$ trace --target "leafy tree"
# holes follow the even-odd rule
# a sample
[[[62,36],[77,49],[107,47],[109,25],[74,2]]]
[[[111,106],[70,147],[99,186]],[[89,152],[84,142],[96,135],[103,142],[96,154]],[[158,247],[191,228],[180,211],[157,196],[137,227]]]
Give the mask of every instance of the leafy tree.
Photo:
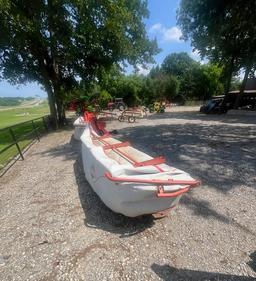
[[[224,71],[226,78],[226,92],[228,92],[231,83],[232,73],[237,71],[241,68],[245,68],[245,74],[241,88],[241,94],[243,93],[248,77],[256,61],[256,52],[255,48],[256,38],[256,21],[255,17],[256,1],[252,0],[244,1],[242,0],[230,1],[215,0],[217,1],[207,0],[203,1],[199,0],[181,0],[180,7],[178,13],[178,23],[181,27],[184,38],[186,39],[190,38],[193,46],[197,49],[202,56],[207,56],[211,61],[220,63],[225,67]]]
[[[190,71],[191,71],[192,68],[196,66],[197,63],[186,53],[185,52],[182,52],[178,53],[173,53],[167,56],[164,60],[161,67],[163,72],[167,74],[170,74],[178,77],[182,76],[186,73]]]
[[[224,88],[223,84],[221,82],[221,78],[223,70],[223,69],[216,65],[211,64],[208,64],[200,66],[200,70],[198,72],[198,76],[196,76],[196,80],[195,95],[198,99],[201,99],[205,100],[210,98],[210,97],[218,95],[223,94]]]
[[[127,76],[123,75],[116,82],[116,87],[113,92],[110,92],[112,96],[116,97],[120,97],[123,98],[125,103],[129,106],[136,106],[142,103],[141,95],[141,90],[142,92],[144,78],[141,76],[135,75],[131,75]]]
[[[103,0],[99,2],[91,0],[37,0],[33,1],[25,0],[2,0],[0,4],[0,19],[1,23],[0,36],[0,65],[2,78],[14,83],[24,83],[32,81],[36,81],[44,87],[48,94],[51,116],[55,124],[64,122],[65,116],[63,101],[63,94],[78,86],[78,80],[93,81],[102,68],[110,68],[113,64],[126,61],[133,65],[152,62],[152,57],[158,50],[155,41],[148,41],[143,20],[148,14],[145,0],[131,0],[127,1],[117,0]]]
[[[196,86],[195,78],[197,75],[196,71],[197,72],[200,66],[200,64],[198,63],[190,57],[187,53],[183,52],[179,53],[173,53],[169,55],[165,58],[161,67],[163,72],[164,73],[168,75],[172,75],[176,77],[178,79],[180,87],[179,88],[179,99],[180,101],[184,101],[193,97],[194,96],[195,84]]]

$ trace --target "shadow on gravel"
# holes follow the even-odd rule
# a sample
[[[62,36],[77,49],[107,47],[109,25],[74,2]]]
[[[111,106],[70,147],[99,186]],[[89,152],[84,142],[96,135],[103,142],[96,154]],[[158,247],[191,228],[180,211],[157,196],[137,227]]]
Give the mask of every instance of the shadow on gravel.
[[[256,148],[255,127],[247,127],[224,125],[186,124],[182,125],[170,124],[164,124],[155,126],[139,126],[122,129],[118,131],[118,138],[130,141],[135,147],[155,157],[160,155],[164,155],[168,163],[172,166],[188,172],[194,177],[200,179],[207,188],[213,188],[224,194],[231,191],[238,186],[244,186],[244,188],[255,188]],[[195,215],[207,218],[211,217],[224,223],[233,225],[251,235],[256,236],[255,232],[230,218],[220,213],[211,206],[210,202],[200,200],[184,195],[180,203],[185,205],[195,213]]]
[[[251,256],[250,254],[251,261],[248,262],[248,264],[255,273],[256,271],[256,251],[252,253],[251,252]]]
[[[221,115],[215,114],[208,114],[210,115],[199,113],[199,109],[198,108],[198,112],[192,111],[169,112],[168,112],[149,115],[147,119],[151,120],[162,119],[167,119],[171,118],[176,119],[193,120],[204,121],[217,121],[226,124],[240,123],[245,124],[254,124],[256,123],[255,116],[241,116],[222,114]]]
[[[184,204],[187,208],[193,211],[195,215],[204,217],[205,218],[213,218],[218,220],[224,223],[233,225],[234,226],[255,237],[256,237],[256,233],[252,231],[252,230],[241,224],[237,222],[233,219],[226,216],[220,213],[219,213],[211,207],[211,205],[208,201],[195,198],[188,194],[186,194],[181,198],[180,203],[180,204]]]
[[[129,218],[124,216],[120,214],[115,213],[105,206],[98,196],[92,189],[89,184],[86,180],[84,175],[82,159],[80,154],[78,154],[76,162],[74,164],[74,173],[75,173],[79,196],[82,208],[83,208],[85,216],[84,222],[85,226],[104,230],[113,233],[119,234],[121,238],[132,236],[142,232],[146,229],[151,227],[154,225],[154,221],[153,216],[149,215],[136,218]]]
[[[213,273],[202,271],[193,270],[185,269],[179,269],[175,267],[170,266],[166,264],[164,265],[160,265],[153,263],[155,264],[152,264],[151,268],[162,280],[167,281],[183,280],[206,281],[210,280],[212,281],[216,280],[217,281],[226,281],[230,280],[235,281],[252,281],[256,278],[243,276],[217,273]]]
[[[248,127],[224,125],[209,125],[200,123],[198,124],[162,124],[155,126],[139,126],[122,129],[118,131],[121,139],[130,141],[135,147],[153,156],[164,155],[169,164],[188,172],[193,176],[202,180],[203,184],[216,189],[221,192],[225,193],[231,190],[237,186],[243,185],[254,189],[256,181],[254,175],[256,167],[256,127]]]
[[[85,220],[84,222],[87,227],[97,228],[114,233],[120,234],[120,237],[128,237],[137,234],[154,225],[154,221],[153,216],[149,215],[138,218],[129,218],[119,214],[115,213],[105,206],[95,192],[94,192],[85,178],[81,154],[81,145],[80,141],[75,140],[72,134],[70,142],[45,151],[40,153],[42,156],[61,157],[62,161],[75,160],[74,167],[74,171],[78,189],[81,205],[84,211],[85,216]]]
[[[79,147],[80,142],[74,139],[74,138],[73,134],[72,136],[69,143],[67,143],[60,145],[56,145],[54,148],[46,150],[42,152],[36,153],[34,154],[39,154],[43,156],[48,156],[50,155],[52,157],[60,157],[64,158],[65,161],[72,160],[77,158],[77,154],[80,150],[80,145]]]

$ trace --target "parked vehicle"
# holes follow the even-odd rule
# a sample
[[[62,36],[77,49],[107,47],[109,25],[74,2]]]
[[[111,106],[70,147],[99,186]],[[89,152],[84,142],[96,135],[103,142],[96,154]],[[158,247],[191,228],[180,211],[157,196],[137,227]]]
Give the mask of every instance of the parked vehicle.
[[[227,109],[221,106],[224,99],[224,95],[220,96],[213,97],[206,102],[205,104],[200,107],[200,112],[208,114],[213,113],[226,113]]]
[[[124,103],[122,98],[116,98],[115,97],[114,102],[109,102],[108,104],[108,108],[111,112],[112,111],[115,109],[117,109],[121,111],[125,110],[126,106],[125,103]]]
[[[215,113],[225,113],[229,110],[234,108],[239,91],[231,91],[225,96],[223,95],[219,96],[215,96],[208,100],[205,104],[200,107],[200,112],[208,114]],[[240,101],[239,108],[243,109],[247,109],[251,110],[256,109],[256,90],[245,90],[243,96],[242,96]]]

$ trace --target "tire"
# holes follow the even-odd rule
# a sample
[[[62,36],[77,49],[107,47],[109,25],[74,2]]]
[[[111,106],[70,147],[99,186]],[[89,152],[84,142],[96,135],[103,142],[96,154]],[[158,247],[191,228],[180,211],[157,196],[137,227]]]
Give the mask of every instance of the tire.
[[[124,104],[120,104],[118,107],[119,111],[124,111],[125,109],[125,105]]]
[[[128,122],[130,123],[134,123],[135,121],[135,117],[131,116],[129,117],[128,118]]]
[[[121,114],[118,118],[119,123],[120,122],[124,122],[124,118]]]

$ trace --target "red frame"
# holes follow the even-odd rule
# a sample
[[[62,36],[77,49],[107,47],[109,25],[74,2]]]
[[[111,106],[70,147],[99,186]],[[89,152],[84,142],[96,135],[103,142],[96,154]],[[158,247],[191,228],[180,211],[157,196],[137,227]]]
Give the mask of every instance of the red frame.
[[[156,196],[159,198],[171,198],[179,196],[189,191],[190,188],[200,186],[201,182],[197,180],[190,180],[192,181],[184,180],[176,180],[170,179],[166,180],[162,180],[150,179],[152,180],[145,179],[131,178],[117,177],[113,177],[108,171],[103,175],[109,180],[118,183],[124,182],[129,183],[137,183],[152,184],[157,186]],[[106,133],[102,136],[97,136],[91,132],[92,138],[101,142],[104,144],[103,149],[106,150],[110,149],[114,151],[132,163],[135,167],[146,166],[151,165],[156,167],[160,172],[165,172],[162,168],[156,165],[165,163],[165,158],[162,156],[150,159],[142,162],[138,162],[134,159],[128,154],[124,152],[119,150],[118,148],[130,146],[130,142],[123,142],[114,144],[110,144],[104,139],[113,137],[108,132],[104,130]],[[181,189],[169,192],[164,192],[163,185],[186,185]]]
[[[130,144],[127,140],[126,142],[124,142],[112,144],[105,145],[103,148],[105,150],[109,149],[113,150],[113,149],[121,147],[125,147],[130,146]]]
[[[190,186],[185,187],[179,190],[172,192],[167,192],[165,193],[163,188],[161,185],[158,189],[157,193],[156,191],[156,196],[160,198],[166,198],[171,197],[171,198],[179,196],[189,191],[190,190]]]
[[[184,180],[176,180],[170,179],[166,180],[148,179],[128,178],[120,177],[113,177],[110,172],[106,172],[104,175],[105,177],[111,181],[117,182],[136,183],[141,183],[157,185],[188,185],[191,187],[196,187],[200,185],[201,183],[200,181],[196,180],[190,180],[192,181]]]

